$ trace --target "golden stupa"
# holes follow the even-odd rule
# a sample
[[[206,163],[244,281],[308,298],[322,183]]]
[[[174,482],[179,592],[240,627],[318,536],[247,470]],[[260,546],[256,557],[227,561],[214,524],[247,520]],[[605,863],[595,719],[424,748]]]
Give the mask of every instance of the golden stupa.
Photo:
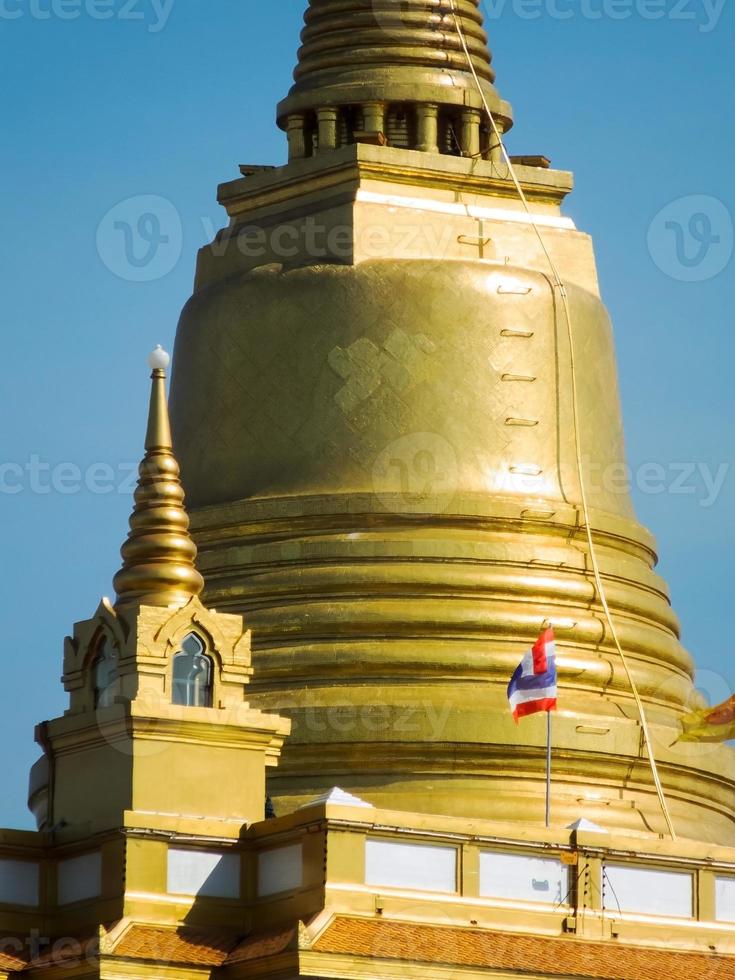
[[[735,844],[735,756],[729,748],[675,745],[683,712],[695,702],[692,659],[681,644],[666,585],[656,573],[656,543],[635,517],[624,476],[625,457],[612,331],[599,291],[592,241],[560,209],[574,182],[542,157],[515,158],[516,182],[498,137],[512,126],[512,111],[497,93],[478,0],[310,0],[293,88],[278,109],[278,124],[288,134],[289,164],[278,168],[242,167],[243,177],[218,189],[230,222],[199,255],[194,293],[179,322],[172,386],[172,423],[209,605],[245,615],[254,635],[253,704],[291,716],[294,730],[268,786],[281,813],[337,785],[384,808],[530,822],[543,819],[545,727],[538,718],[514,727],[504,693],[512,670],[546,621],[556,628],[561,688],[559,717],[554,724],[554,823],[562,827],[581,817],[610,828]],[[670,821],[656,791],[650,755],[655,757]]]
[[[200,256],[195,291],[178,328],[170,422],[164,350],[153,351],[149,428],[113,602],[106,600],[64,640],[65,713],[35,730],[42,756],[31,772],[29,801],[38,831],[0,830],[0,980],[326,980],[525,978],[529,980],[731,980],[735,975],[735,758],[727,747],[679,742],[682,715],[697,696],[649,534],[637,524],[622,478],[624,455],[611,329],[598,289],[591,243],[560,210],[573,181],[539,156],[512,161],[501,143],[512,113],[496,92],[477,0],[311,0],[295,85],[278,112],[291,157],[283,168],[242,167],[243,178],[220,189],[232,222]],[[510,674],[544,625],[557,635],[561,688],[554,734],[551,820],[545,822],[546,726],[538,715],[513,726],[505,695]]]

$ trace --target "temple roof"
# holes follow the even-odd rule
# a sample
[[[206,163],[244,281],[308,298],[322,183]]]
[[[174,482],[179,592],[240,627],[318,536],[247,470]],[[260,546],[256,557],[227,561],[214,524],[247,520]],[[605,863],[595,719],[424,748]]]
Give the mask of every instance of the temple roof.
[[[238,944],[240,938],[231,932],[215,930],[201,930],[185,928],[173,929],[164,927],[139,925],[131,926],[123,935],[114,950],[115,957],[122,957],[131,959],[180,964],[210,966],[221,966]]]
[[[709,980],[730,980],[735,974],[735,957],[624,945],[616,941],[593,942],[576,939],[553,938],[479,929],[435,926],[385,920],[337,916],[314,944],[313,951],[393,960],[475,967],[523,973],[530,976],[567,977],[572,976],[608,980],[690,980],[694,977],[705,977]]]
[[[101,952],[106,959],[156,963],[214,971],[224,978],[232,968],[239,977],[243,964],[247,964],[248,975],[268,975],[275,957],[282,966],[284,954],[289,954],[293,976],[313,976],[317,963],[324,963],[324,956],[355,957],[351,975],[365,976],[357,961],[361,959],[417,965],[426,964],[504,972],[504,976],[525,976],[529,978],[579,978],[585,980],[690,980],[694,977],[705,977],[709,980],[730,980],[735,974],[735,956],[624,944],[616,940],[603,941],[550,937],[467,927],[442,926],[342,915],[333,917],[312,944],[297,923],[246,937],[220,929],[171,928],[132,923],[110,948]],[[0,972],[19,974],[30,968],[68,968],[68,957],[45,958],[31,963],[0,953]]]

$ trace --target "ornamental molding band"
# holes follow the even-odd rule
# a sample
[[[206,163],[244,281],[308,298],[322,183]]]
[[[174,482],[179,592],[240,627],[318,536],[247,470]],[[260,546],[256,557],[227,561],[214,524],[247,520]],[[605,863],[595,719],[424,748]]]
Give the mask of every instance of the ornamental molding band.
[[[208,653],[216,659],[221,685],[218,689],[219,707],[225,707],[242,701],[245,686],[252,676],[251,655],[251,631],[243,629],[242,616],[211,613],[196,596],[180,609],[152,606],[127,607],[117,610],[104,598],[93,619],[76,624],[73,637],[65,640],[64,689],[71,694],[69,713],[74,714],[94,709],[93,690],[87,680],[102,640],[107,640],[116,651],[121,696],[128,700],[143,697],[163,701],[168,697],[170,685],[167,677],[173,657],[188,634],[195,633],[204,641]]]

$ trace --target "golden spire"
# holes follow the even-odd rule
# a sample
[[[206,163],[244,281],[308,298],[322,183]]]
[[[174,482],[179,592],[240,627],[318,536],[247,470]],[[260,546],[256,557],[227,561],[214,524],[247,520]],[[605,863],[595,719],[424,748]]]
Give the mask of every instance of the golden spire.
[[[197,549],[189,533],[189,519],[184,506],[184,493],[179,476],[179,466],[173,452],[166,391],[166,369],[171,361],[169,356],[160,346],[150,355],[149,363],[153,371],[150,404],[144,457],[139,467],[139,479],[135,494],[135,506],[130,519],[130,533],[121,550],[124,564],[113,580],[118,604],[137,603],[158,606],[182,605],[202,591],[205,582],[195,567]]]

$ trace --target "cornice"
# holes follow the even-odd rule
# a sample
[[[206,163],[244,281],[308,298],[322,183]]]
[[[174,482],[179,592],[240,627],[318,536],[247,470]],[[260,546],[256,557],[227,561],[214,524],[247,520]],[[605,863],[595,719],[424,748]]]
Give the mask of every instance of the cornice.
[[[227,210],[232,219],[247,214],[251,218],[264,209],[276,208],[288,203],[302,207],[305,198],[320,195],[327,198],[339,191],[356,190],[364,181],[381,181],[428,190],[438,190],[512,200],[517,200],[517,190],[506,166],[484,161],[357,144],[314,159],[295,162],[283,167],[224,183],[218,189],[218,200]],[[560,204],[573,188],[573,176],[569,172],[518,165],[514,169],[529,200],[541,204]]]

